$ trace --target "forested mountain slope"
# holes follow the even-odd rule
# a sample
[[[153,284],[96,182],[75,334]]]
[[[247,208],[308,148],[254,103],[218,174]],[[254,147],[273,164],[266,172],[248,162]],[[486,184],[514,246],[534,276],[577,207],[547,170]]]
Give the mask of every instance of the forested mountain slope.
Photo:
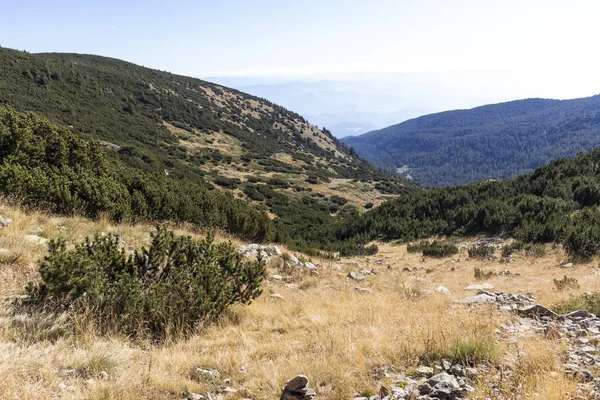
[[[271,237],[265,225],[260,230],[262,239],[270,238],[306,247],[306,240],[320,240],[315,231],[326,225],[330,230],[343,216],[353,215],[366,204],[380,204],[387,196],[413,190],[410,184],[372,166],[325,130],[320,130],[306,122],[301,116],[262,99],[204,81],[138,66],[124,61],[91,55],[46,53],[35,54],[0,48],[0,105],[9,108],[3,115],[6,134],[15,144],[23,134],[36,142],[45,140],[44,129],[60,132],[57,136],[65,137],[65,128],[77,138],[99,142],[92,152],[102,151],[104,173],[116,178],[135,202],[144,199],[145,214],[152,218],[199,222],[201,213],[190,209],[188,214],[175,216],[165,209],[180,210],[186,200],[193,203],[193,193],[218,191],[227,193],[235,207],[267,213],[277,227]],[[243,231],[238,222],[221,220],[216,226],[251,237],[253,233]],[[150,199],[144,184],[136,186],[139,179],[152,181],[162,200]],[[27,159],[18,164],[29,170],[38,150],[26,149]],[[39,168],[62,168],[65,160],[56,165],[47,160],[39,161]],[[180,204],[169,203],[162,195],[170,190]],[[90,165],[68,167],[89,173]],[[54,154],[53,143],[44,143],[41,147]],[[27,116],[19,113],[32,110],[37,116]],[[0,161],[9,162],[12,149]],[[36,199],[51,203],[59,199]],[[127,198],[126,210],[134,205]],[[223,200],[215,194],[217,204]],[[126,217],[130,212],[117,213]]]
[[[507,179],[529,172],[553,159],[575,156],[579,152],[591,150],[600,144],[600,96],[570,100],[529,99],[483,106],[468,110],[450,111],[428,115],[355,137],[347,137],[342,140],[354,148],[358,153],[379,166],[409,175],[418,182],[428,186],[442,186],[460,184],[488,179]]]
[[[571,159],[556,160],[536,169],[533,173],[521,176],[511,181],[489,181],[425,191],[401,196],[347,222],[337,233],[338,240],[357,240],[365,243],[373,239],[406,241],[438,235],[472,235],[481,233],[510,234],[524,242],[563,243],[571,257],[588,259],[600,252],[600,147]]]

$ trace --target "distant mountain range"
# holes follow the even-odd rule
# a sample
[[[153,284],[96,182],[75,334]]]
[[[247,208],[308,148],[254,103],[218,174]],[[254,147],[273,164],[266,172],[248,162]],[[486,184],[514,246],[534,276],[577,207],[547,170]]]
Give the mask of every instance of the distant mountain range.
[[[229,86],[282,105],[301,114],[310,122],[320,127],[325,127],[337,137],[360,134],[398,122],[436,111],[436,107],[426,106],[427,102],[419,99],[397,95],[405,92],[405,86],[364,81],[338,80],[317,80],[279,81],[271,79],[214,77],[207,80]]]
[[[378,166],[406,175],[427,186],[442,186],[460,184],[488,179],[507,179],[532,171],[539,166],[553,159],[575,156],[578,152],[589,151],[600,145],[600,95],[570,100],[528,99],[483,106],[467,110],[456,110],[427,115],[358,136],[342,138],[344,142],[353,147],[358,153]]]

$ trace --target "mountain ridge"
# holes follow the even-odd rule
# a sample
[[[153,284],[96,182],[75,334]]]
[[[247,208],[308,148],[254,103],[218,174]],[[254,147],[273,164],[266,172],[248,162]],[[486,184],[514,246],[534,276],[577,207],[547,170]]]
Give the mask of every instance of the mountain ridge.
[[[359,136],[343,138],[344,142],[353,147],[357,152],[377,165],[392,170],[408,165],[410,175],[423,184],[431,186],[442,186],[488,179],[509,179],[528,172],[553,159],[575,156],[578,152],[591,150],[600,144],[600,94],[586,98],[562,100],[535,98],[485,105],[470,109],[452,110],[419,117],[379,130],[369,132]]]

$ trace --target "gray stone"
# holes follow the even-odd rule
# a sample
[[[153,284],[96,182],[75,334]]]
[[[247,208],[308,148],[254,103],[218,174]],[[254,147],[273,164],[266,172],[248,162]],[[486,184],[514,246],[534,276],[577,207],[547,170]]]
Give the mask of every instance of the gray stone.
[[[460,300],[456,300],[455,303],[470,304],[475,304],[488,303],[495,302],[497,297],[484,293],[474,296],[470,297]]]
[[[595,316],[588,311],[586,310],[577,310],[579,311],[574,311],[565,315],[566,318],[588,318],[593,317]]]
[[[573,263],[568,262],[570,263],[565,263],[561,265],[561,267],[566,268],[571,268],[573,267]]]
[[[445,287],[440,285],[435,290],[440,293],[446,294],[450,294],[450,290]]]
[[[0,216],[0,226],[5,227],[9,226],[13,221],[9,218],[7,218]]]
[[[351,271],[350,271],[348,275],[348,276],[350,279],[359,281],[365,279],[365,276],[362,274],[357,272]]]
[[[443,384],[451,388],[458,389],[461,387],[455,377],[445,372],[443,372],[429,378],[427,382],[431,387],[435,389],[436,385]]]
[[[41,236],[35,235],[25,235],[25,239],[29,240],[28,241],[42,245],[49,241],[48,240],[48,239],[40,237]]]
[[[532,318],[530,317],[546,317],[557,318],[558,314],[539,304],[531,305],[519,308],[517,310],[520,316]]]
[[[483,290],[493,290],[494,288],[495,287],[491,284],[487,283],[482,283],[484,284],[476,284],[470,285],[465,288],[465,290],[472,290],[476,291]]]
[[[424,366],[420,366],[416,369],[415,374],[415,376],[423,377],[427,377],[427,378],[431,377],[434,373],[434,369],[432,367]]]

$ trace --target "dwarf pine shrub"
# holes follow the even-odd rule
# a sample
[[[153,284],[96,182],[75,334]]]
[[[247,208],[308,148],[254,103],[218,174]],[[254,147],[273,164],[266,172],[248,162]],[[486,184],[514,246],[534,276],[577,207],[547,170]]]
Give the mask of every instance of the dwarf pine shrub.
[[[137,336],[149,333],[155,338],[164,338],[168,335],[190,333],[198,322],[215,320],[232,304],[248,304],[261,294],[261,285],[265,276],[265,260],[245,262],[231,243],[214,243],[212,234],[200,242],[188,237],[179,236],[161,227],[152,235],[152,245],[127,256],[117,235],[96,236],[92,239],[87,239],[70,250],[63,240],[50,241],[49,254],[40,262],[40,271],[43,282],[38,285],[29,285],[28,290],[34,304],[43,304],[48,307],[67,307],[77,313],[89,313],[102,329]]]

